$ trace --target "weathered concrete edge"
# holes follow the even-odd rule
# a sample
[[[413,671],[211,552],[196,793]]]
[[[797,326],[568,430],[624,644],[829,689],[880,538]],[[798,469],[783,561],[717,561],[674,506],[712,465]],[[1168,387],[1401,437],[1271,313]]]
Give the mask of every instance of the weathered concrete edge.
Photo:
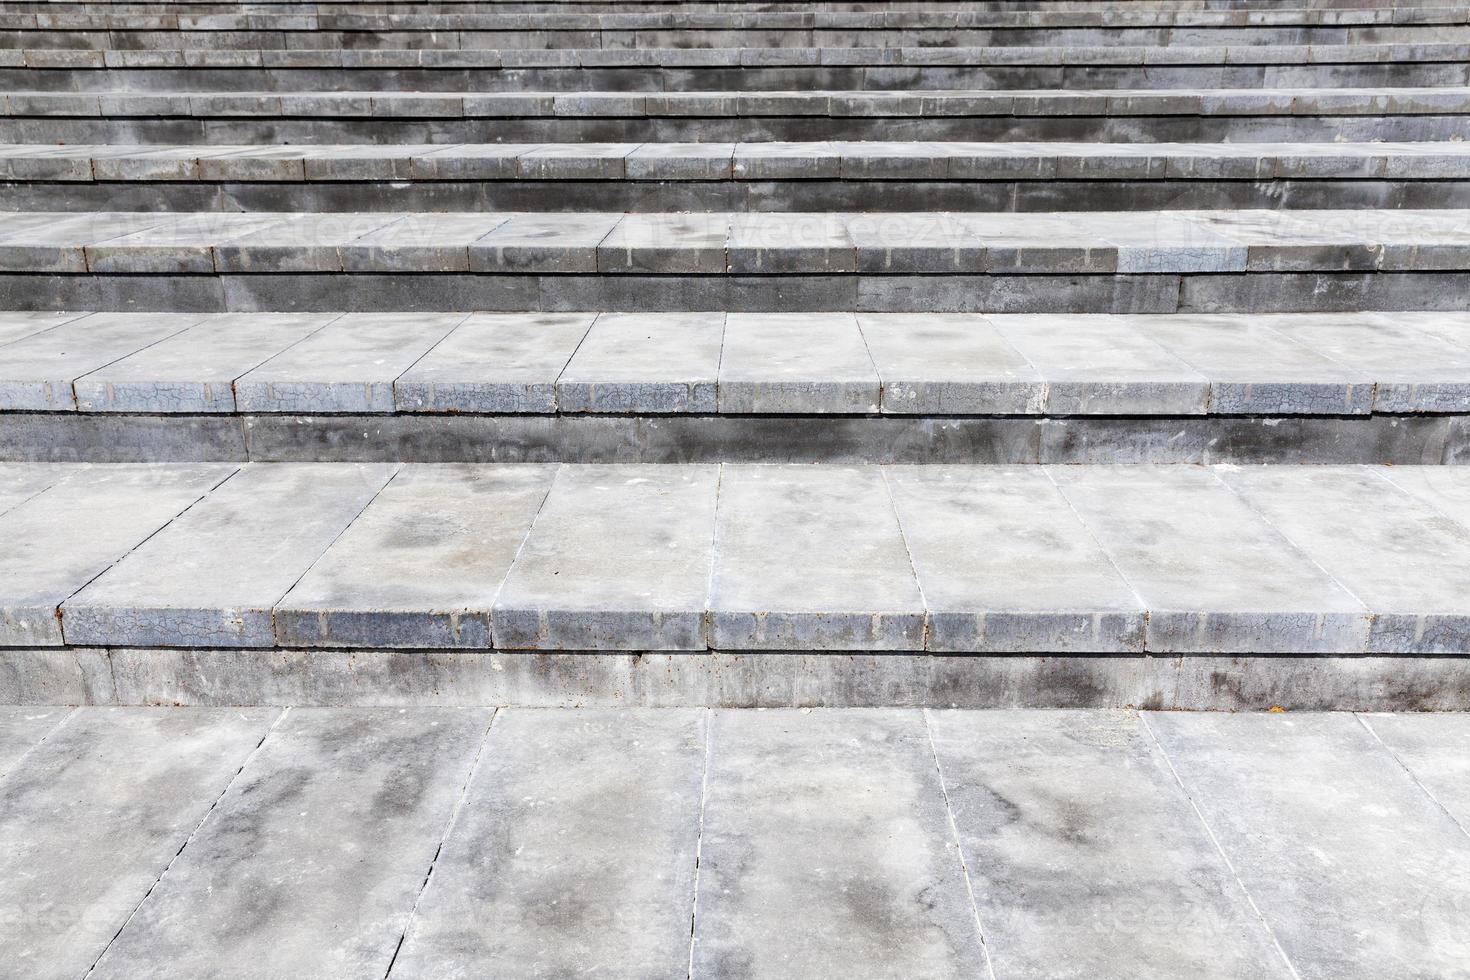
[[[0,704],[418,706],[423,705],[811,707],[906,706],[981,708],[1130,708],[1172,710],[1270,710],[1459,711],[1470,709],[1470,656],[1082,655],[951,656],[903,653],[852,654],[787,652],[635,653],[68,649],[0,649]]]

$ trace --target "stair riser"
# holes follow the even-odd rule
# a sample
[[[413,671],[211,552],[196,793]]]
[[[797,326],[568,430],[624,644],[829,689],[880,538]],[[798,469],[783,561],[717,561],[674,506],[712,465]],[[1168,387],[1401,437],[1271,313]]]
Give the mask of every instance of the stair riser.
[[[0,211],[285,211],[348,212],[365,210],[574,212],[610,209],[632,211],[832,211],[865,212],[942,210],[965,211],[1107,211],[1193,209],[1470,208],[1470,180],[1320,180],[989,181],[853,180],[775,181],[584,181],[254,182],[248,183],[178,182],[50,182],[0,183]]]
[[[1470,415],[1333,417],[965,418],[582,416],[200,416],[108,415],[59,412],[0,414],[0,461],[23,462],[454,462],[680,463],[712,462],[863,464],[872,463],[1096,464],[1106,463],[1450,464],[1470,460]]]
[[[250,651],[102,649],[48,650],[0,650],[0,683],[13,704],[236,705],[518,705],[544,707],[822,707],[923,706],[939,708],[1085,708],[1243,711],[1252,710],[1461,711],[1470,709],[1470,657],[1195,656],[975,655],[740,653],[470,653],[395,651]]]
[[[1007,67],[966,66],[940,67],[853,66],[717,68],[424,69],[408,68],[163,68],[14,68],[0,69],[0,84],[13,90],[56,91],[187,92],[274,91],[289,93],[315,90],[487,92],[496,91],[717,91],[981,89],[1141,89],[1423,86],[1461,86],[1470,81],[1470,70],[1464,63],[1422,63],[1318,65],[1259,65],[1041,66]]]
[[[689,142],[851,140],[1181,142],[1222,142],[1443,141],[1464,137],[1470,116],[1422,115],[1281,116],[1098,116],[836,117],[822,116],[575,118],[398,119],[248,118],[157,118],[6,117],[0,120],[0,141],[11,143],[169,143],[196,144],[327,143],[369,144],[495,142]]]

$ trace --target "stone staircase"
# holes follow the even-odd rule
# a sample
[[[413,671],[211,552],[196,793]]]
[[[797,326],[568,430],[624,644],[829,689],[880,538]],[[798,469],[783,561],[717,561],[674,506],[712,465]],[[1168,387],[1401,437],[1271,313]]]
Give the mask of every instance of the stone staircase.
[[[1451,708],[1470,706],[1470,476],[1458,469],[1470,439],[1470,6],[1293,0],[710,2],[0,2],[0,575],[0,701],[80,703],[403,703]]]

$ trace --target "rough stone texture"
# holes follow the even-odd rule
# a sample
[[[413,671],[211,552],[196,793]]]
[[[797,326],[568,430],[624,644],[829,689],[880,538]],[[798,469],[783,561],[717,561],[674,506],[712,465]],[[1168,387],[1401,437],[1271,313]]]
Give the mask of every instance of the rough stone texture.
[[[1195,977],[1228,980],[1246,976],[1285,979],[1292,975],[1210,836],[1139,717],[1131,712],[937,712],[927,714],[935,750],[971,877],[990,962],[997,977],[1046,978],[1061,976]]]
[[[284,975],[385,976],[493,715],[490,709],[427,709],[411,715],[382,708],[324,712],[300,708],[289,712],[219,801],[191,841],[98,962],[94,977],[130,978],[161,973],[208,976],[227,971],[240,978],[272,978]]]
[[[404,979],[497,974],[566,975],[588,972],[609,977],[677,976],[687,971],[707,739],[706,712],[598,710],[561,713],[506,709],[496,719],[463,806],[446,839],[391,974]]]
[[[62,615],[67,642],[86,645],[127,644],[201,646],[269,646],[273,644],[272,609],[393,476],[398,467],[387,464],[277,465],[254,464],[243,469],[207,498],[143,543],[63,604]]]
[[[874,977],[985,977],[980,938],[922,716],[914,712],[721,712],[714,717],[700,858],[699,897],[694,922],[693,975],[708,977],[850,975]]]
[[[7,883],[0,904],[7,953],[0,974],[8,978],[74,978],[87,973],[208,813],[280,713],[275,708],[238,709],[224,714],[196,709],[83,708],[0,779],[0,865]],[[214,942],[198,948],[215,951]]]
[[[601,314],[556,381],[557,407],[564,412],[645,413],[710,413],[717,409],[716,385],[720,369],[725,320],[724,313],[686,314]]]
[[[955,315],[869,314],[858,316],[860,329],[882,383],[882,410],[886,413],[949,415],[974,414],[1036,414],[1042,411],[1046,398],[1046,385],[1036,368],[999,335],[991,323],[978,316]]]
[[[879,377],[854,316],[850,314],[790,315],[730,314],[726,320],[724,345],[719,368],[719,411],[726,413],[877,413],[881,397]]]

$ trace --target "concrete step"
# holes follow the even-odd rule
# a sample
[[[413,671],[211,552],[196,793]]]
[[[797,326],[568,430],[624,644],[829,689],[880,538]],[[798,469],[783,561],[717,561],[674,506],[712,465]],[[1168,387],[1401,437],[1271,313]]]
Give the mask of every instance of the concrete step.
[[[1457,309],[1470,272],[1470,216],[1461,211],[1360,210],[862,214],[384,213],[11,213],[0,236],[0,300],[5,308],[187,311],[324,310],[661,310],[927,312],[1277,312],[1373,309]]]
[[[839,139],[930,140],[1076,140],[1113,142],[1450,140],[1462,136],[1470,109],[1470,86],[1251,90],[1247,89],[705,92],[654,93],[521,91],[477,94],[389,92],[68,93],[11,91],[0,104],[0,139],[13,143],[401,143]]]
[[[0,48],[0,82],[17,91],[199,91],[263,90],[288,93],[350,89],[430,91],[611,91],[1015,89],[1244,88],[1465,85],[1470,43],[1418,43],[1333,45],[1134,46],[864,47],[547,49],[325,48],[153,48],[142,50]]]
[[[0,643],[11,647],[458,649],[570,651],[897,651],[937,653],[1300,654],[1412,656],[1470,653],[1470,470],[1440,467],[815,467],[758,465],[590,466],[253,463],[133,466],[3,466],[4,486],[18,487],[0,520],[9,547],[0,558]]]
[[[958,315],[926,314],[263,314],[0,314],[0,460],[188,461],[195,460],[643,461],[1079,463],[1106,460],[1149,462],[1425,463],[1459,461],[1470,451],[1470,315],[1404,313],[1252,316]]]
[[[406,209],[421,211],[581,211],[614,208],[630,211],[1004,211],[1209,209],[1436,208],[1470,208],[1470,152],[1463,143],[1183,144],[860,142],[831,141],[796,143],[473,144],[233,145],[0,145],[0,210],[279,211],[335,212]]]

